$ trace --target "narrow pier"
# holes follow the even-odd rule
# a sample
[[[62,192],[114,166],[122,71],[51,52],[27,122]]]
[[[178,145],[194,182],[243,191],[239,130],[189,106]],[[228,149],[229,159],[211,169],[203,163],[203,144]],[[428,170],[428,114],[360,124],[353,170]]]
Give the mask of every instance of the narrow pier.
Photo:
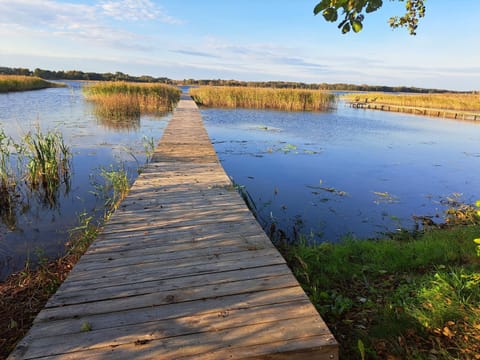
[[[167,127],[151,162],[134,183],[128,195],[97,238],[35,320],[33,327],[12,353],[9,359],[280,359],[338,359],[338,347],[336,341],[292,274],[282,257],[269,240],[235,189],[219,162],[195,103],[184,95]]]
[[[454,119],[461,120],[475,121],[480,120],[480,113],[476,112],[466,111],[462,111],[450,109],[445,109],[429,108],[409,106],[386,104],[379,103],[373,102],[350,102],[348,103],[352,108],[378,110],[396,112],[407,113],[415,115],[419,115],[437,117]]]

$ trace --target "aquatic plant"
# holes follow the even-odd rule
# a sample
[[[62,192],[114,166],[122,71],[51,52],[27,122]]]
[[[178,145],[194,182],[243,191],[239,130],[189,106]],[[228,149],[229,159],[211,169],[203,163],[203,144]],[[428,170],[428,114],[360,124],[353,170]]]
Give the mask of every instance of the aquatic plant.
[[[416,107],[422,108],[445,109],[464,111],[471,111],[476,112],[480,111],[480,93],[474,93],[463,94],[453,93],[431,94],[404,94],[368,93],[355,93],[342,96],[345,100],[352,102],[371,103]]]
[[[21,154],[23,150],[22,146],[15,143],[13,139],[5,134],[4,130],[0,128],[0,217],[5,225],[11,230],[16,229],[16,208],[21,200],[19,191],[18,184],[21,179],[20,166],[19,166]],[[17,163],[17,166],[12,165]]]
[[[156,147],[154,138],[152,137],[143,136],[142,141],[144,148],[146,156],[146,163],[149,163],[151,160],[154,154],[155,150]]]
[[[104,180],[102,184],[97,183],[93,184],[96,191],[96,195],[104,199],[105,215],[106,218],[115,210],[128,193],[130,187],[130,183],[127,171],[123,165],[115,167],[111,164],[110,168],[101,168],[99,175]]]
[[[168,85],[156,83],[152,84],[120,82],[100,82],[88,85],[83,88],[87,100],[94,102],[95,106],[95,112],[103,118],[111,119],[128,118],[134,119],[139,118],[141,114],[145,113],[159,115],[172,110],[180,98],[181,90],[176,87]]]
[[[11,75],[0,75],[0,93],[8,92],[21,91],[34,90],[47,88],[54,87],[62,87],[66,85],[62,84],[59,84],[46,81],[38,77],[29,76]]]
[[[43,133],[38,127],[35,133],[29,133],[24,137],[24,141],[28,150],[26,155],[28,160],[27,167],[26,181],[32,190],[42,190],[44,202],[52,206],[56,203],[57,193],[61,184],[65,184],[67,193],[69,191],[70,179],[70,164],[71,154],[69,148],[64,142],[61,133],[51,132]]]
[[[325,111],[330,109],[336,104],[336,97],[331,93],[319,90],[291,89],[257,88],[259,87],[227,87],[205,86],[197,88],[190,88],[190,94],[197,104],[208,107],[243,108],[266,109],[273,109],[287,111]]]

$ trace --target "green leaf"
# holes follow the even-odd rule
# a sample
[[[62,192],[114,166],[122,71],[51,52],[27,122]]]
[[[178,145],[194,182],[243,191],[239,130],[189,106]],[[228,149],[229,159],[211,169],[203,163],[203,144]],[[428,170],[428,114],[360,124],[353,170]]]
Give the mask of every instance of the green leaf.
[[[383,5],[383,1],[381,0],[370,0],[366,8],[366,12],[369,13],[373,12],[377,10]]]
[[[357,33],[362,30],[363,26],[361,22],[356,20],[352,22],[352,27],[354,32]]]
[[[316,15],[322,11],[323,9],[323,7],[321,3],[320,3],[316,5],[313,11],[314,15]]]
[[[335,9],[331,8],[327,8],[323,13],[323,16],[327,21],[334,22],[336,21],[338,17],[337,12]]]
[[[330,1],[328,0],[322,0],[322,1],[318,3],[315,7],[313,11],[314,13],[314,15],[316,15],[327,8],[330,7]]]

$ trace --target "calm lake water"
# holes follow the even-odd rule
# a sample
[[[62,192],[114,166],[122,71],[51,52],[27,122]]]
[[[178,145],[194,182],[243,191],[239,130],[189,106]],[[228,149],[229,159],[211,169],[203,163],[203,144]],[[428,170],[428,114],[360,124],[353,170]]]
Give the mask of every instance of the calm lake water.
[[[208,130],[223,166],[236,184],[244,186],[254,203],[264,227],[269,228],[272,222],[292,239],[299,233],[310,235],[318,241],[336,242],[347,234],[358,238],[375,237],[402,228],[413,229],[415,225],[412,216],[432,216],[435,222],[441,221],[448,205],[444,202],[449,198],[471,203],[480,198],[480,124],[378,111],[351,109],[340,103],[337,111],[330,113],[290,113],[267,111],[210,109],[201,111]]]
[[[144,143],[144,138],[159,140],[170,117],[166,116],[162,118],[144,116],[134,124],[117,124],[105,122],[93,115],[92,104],[85,102],[81,88],[83,83],[75,82],[68,82],[69,87],[5,94],[0,94],[0,125],[8,135],[18,140],[29,131],[35,131],[35,126],[40,126],[42,131],[55,130],[62,133],[65,143],[70,147],[73,154],[71,188],[67,194],[61,190],[57,205],[51,209],[33,196],[28,196],[28,204],[17,210],[16,225],[14,231],[0,222],[0,281],[13,271],[21,269],[28,258],[34,263],[39,256],[55,257],[63,254],[68,236],[68,230],[78,225],[79,214],[86,212],[101,218],[104,210],[104,197],[95,196],[96,186],[103,183],[103,178],[99,175],[102,168],[107,169],[125,167],[132,181],[137,175],[138,166],[144,164],[146,159]]]
[[[411,216],[439,216],[434,221],[440,221],[446,206],[444,200],[458,195],[462,201],[471,203],[480,198],[480,124],[383,112],[351,109],[340,104],[333,113],[290,113],[271,111],[210,109],[202,111],[205,124],[223,165],[230,176],[247,191],[255,205],[260,220],[267,229],[271,223],[293,238],[296,233],[312,234],[317,241],[337,241],[347,234],[362,238],[415,226]],[[16,228],[12,230],[0,223],[0,280],[13,271],[21,269],[27,259],[35,260],[39,254],[54,257],[63,253],[69,229],[78,225],[78,215],[85,212],[102,216],[104,201],[94,194],[96,184],[101,183],[100,169],[123,165],[128,169],[132,181],[136,176],[137,167],[145,162],[144,137],[159,139],[170,117],[142,117],[137,123],[128,125],[106,123],[92,115],[92,106],[83,99],[80,83],[70,82],[70,87],[0,95],[0,125],[8,135],[18,138],[38,125],[44,130],[59,130],[73,153],[73,173],[70,193],[61,193],[56,208],[45,207],[32,196],[27,207],[18,210]]]

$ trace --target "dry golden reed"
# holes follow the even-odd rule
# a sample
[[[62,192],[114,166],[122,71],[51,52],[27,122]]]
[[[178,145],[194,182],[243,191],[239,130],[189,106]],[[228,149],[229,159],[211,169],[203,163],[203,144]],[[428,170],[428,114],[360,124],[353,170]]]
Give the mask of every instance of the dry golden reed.
[[[139,117],[141,113],[160,114],[172,110],[180,98],[181,91],[177,87],[158,83],[149,83],[109,82],[100,82],[85,86],[84,89],[87,99],[95,102],[97,114],[103,117],[119,118],[124,117],[132,118]]]
[[[0,75],[0,93],[8,92],[21,91],[34,90],[47,88],[52,87],[60,87],[65,85],[52,83],[44,80],[38,77],[29,76],[13,75]]]
[[[289,111],[325,111],[330,109],[335,105],[336,99],[335,95],[328,92],[318,90],[265,88],[253,87],[205,86],[197,88],[190,88],[190,94],[197,104],[208,107],[237,108],[270,109]]]
[[[463,94],[453,93],[429,94],[396,94],[374,93],[356,93],[343,96],[347,101],[375,103],[402,106],[438,109],[465,111],[471,111],[476,112],[480,111],[480,93],[474,93]]]

